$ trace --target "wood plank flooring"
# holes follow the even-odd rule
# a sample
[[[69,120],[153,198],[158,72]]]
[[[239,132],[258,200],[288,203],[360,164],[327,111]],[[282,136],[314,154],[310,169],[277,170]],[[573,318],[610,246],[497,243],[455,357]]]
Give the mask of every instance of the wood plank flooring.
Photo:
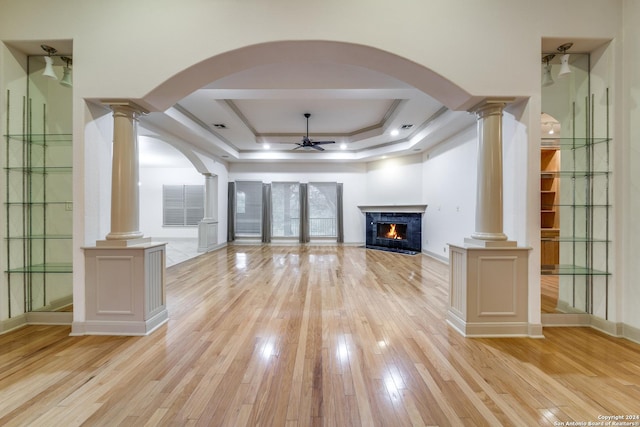
[[[640,345],[586,328],[549,328],[544,331],[546,339],[464,339],[444,322],[448,296],[448,267],[423,255],[411,256],[352,247],[309,246],[295,247],[261,246],[231,246],[169,268],[167,294],[170,321],[148,337],[69,337],[68,327],[31,326],[0,336],[0,425],[7,426],[321,426],[499,426],[536,426],[570,422],[597,422],[601,416],[640,414]]]

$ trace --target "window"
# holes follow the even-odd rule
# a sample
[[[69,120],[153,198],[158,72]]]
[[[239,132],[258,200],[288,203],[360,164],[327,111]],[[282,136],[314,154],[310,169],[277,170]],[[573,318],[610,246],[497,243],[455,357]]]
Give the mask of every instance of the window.
[[[163,185],[163,226],[197,226],[204,216],[204,185]]]
[[[309,220],[309,235],[312,237],[337,237],[337,187],[336,183],[308,183],[308,190]]]
[[[262,182],[244,181],[236,181],[236,203],[235,230],[237,235],[250,236],[260,236],[262,229],[261,225],[262,217]]]
[[[272,206],[272,237],[299,237],[300,213],[299,183],[279,183],[275,182],[271,184]]]

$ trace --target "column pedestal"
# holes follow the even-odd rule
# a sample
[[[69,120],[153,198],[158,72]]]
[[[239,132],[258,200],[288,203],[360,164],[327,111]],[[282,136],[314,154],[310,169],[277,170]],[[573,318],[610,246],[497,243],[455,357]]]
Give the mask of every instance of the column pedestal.
[[[198,252],[207,252],[216,249],[218,245],[218,222],[213,220],[203,219],[198,225]]]
[[[528,260],[530,248],[517,247],[517,242],[509,240],[503,232],[503,221],[502,134],[502,121],[503,109],[509,100],[503,99],[487,99],[472,110],[478,117],[478,147],[476,213],[475,231],[463,246],[450,245],[450,299],[447,320],[455,329],[465,336],[481,337],[528,336],[532,335],[528,322]]]
[[[166,243],[154,243],[127,247],[94,247],[84,248],[85,258],[85,295],[86,319],[84,323],[73,325],[72,335],[148,335],[168,320],[168,312],[166,306],[165,287]]]
[[[446,321],[465,337],[490,337],[531,336],[528,322],[528,259],[531,248],[513,247],[485,247],[466,245],[462,246],[450,245],[450,298]]]
[[[215,176],[206,172],[205,178],[204,217],[198,225],[198,252],[207,252],[218,248],[218,223],[217,219],[218,201],[218,181],[217,176]]]

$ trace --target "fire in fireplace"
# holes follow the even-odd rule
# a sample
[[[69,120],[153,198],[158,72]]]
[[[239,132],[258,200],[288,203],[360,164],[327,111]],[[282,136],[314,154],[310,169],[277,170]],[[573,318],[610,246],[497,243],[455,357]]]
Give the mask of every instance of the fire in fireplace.
[[[366,244],[367,248],[387,250],[397,252],[408,253],[413,254],[421,252],[421,246],[422,236],[421,232],[422,222],[422,214],[414,212],[366,212],[365,222]]]
[[[398,240],[405,240],[407,232],[407,224],[395,223],[389,223],[377,222],[377,236],[378,238]]]

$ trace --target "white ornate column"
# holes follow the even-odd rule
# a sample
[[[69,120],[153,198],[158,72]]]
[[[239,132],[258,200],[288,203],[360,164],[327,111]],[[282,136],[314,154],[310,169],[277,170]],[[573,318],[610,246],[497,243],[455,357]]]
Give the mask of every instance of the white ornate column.
[[[96,247],[83,247],[85,258],[85,322],[73,322],[71,335],[147,335],[168,321],[165,293],[166,243],[153,243],[139,231],[139,199],[138,182],[139,172],[136,118],[143,110],[131,102],[125,101],[104,101],[113,111],[114,128],[113,139],[111,206],[111,230],[104,240],[96,242]]]
[[[218,223],[217,219],[218,197],[218,182],[217,177],[209,173],[205,173],[204,217],[198,225],[198,252],[206,252],[217,248],[217,227]]]
[[[485,246],[515,246],[515,242],[509,242],[506,235],[503,231],[503,184],[502,145],[502,121],[503,111],[507,101],[502,99],[485,101],[471,110],[477,117],[478,141],[477,181],[475,231],[467,241],[467,243]]]
[[[137,134],[137,117],[146,111],[132,103],[127,101],[105,102],[113,110],[113,146],[111,200],[111,229],[106,237],[106,241],[99,241],[97,246],[128,246],[147,242],[151,239],[142,239],[143,233],[139,231],[139,160]]]
[[[204,216],[203,220],[216,220],[217,216],[217,212],[215,212],[215,208],[217,208],[217,180],[213,175],[209,173],[205,173],[205,187],[204,210]]]
[[[510,336],[541,336],[541,328],[531,327],[528,322],[528,258],[531,247],[517,247],[517,241],[508,241],[503,229],[503,212],[502,117],[504,108],[509,99],[489,99],[472,109],[478,120],[478,148],[476,210],[475,232],[461,245],[450,244],[450,295],[447,320],[451,326],[465,336],[505,337]]]
[[[507,240],[507,236],[503,232],[503,200],[502,193],[503,189],[502,174],[502,118],[505,102],[486,102],[473,111],[477,117],[478,142],[477,180],[475,232],[471,235],[473,239],[488,241],[500,241]]]

